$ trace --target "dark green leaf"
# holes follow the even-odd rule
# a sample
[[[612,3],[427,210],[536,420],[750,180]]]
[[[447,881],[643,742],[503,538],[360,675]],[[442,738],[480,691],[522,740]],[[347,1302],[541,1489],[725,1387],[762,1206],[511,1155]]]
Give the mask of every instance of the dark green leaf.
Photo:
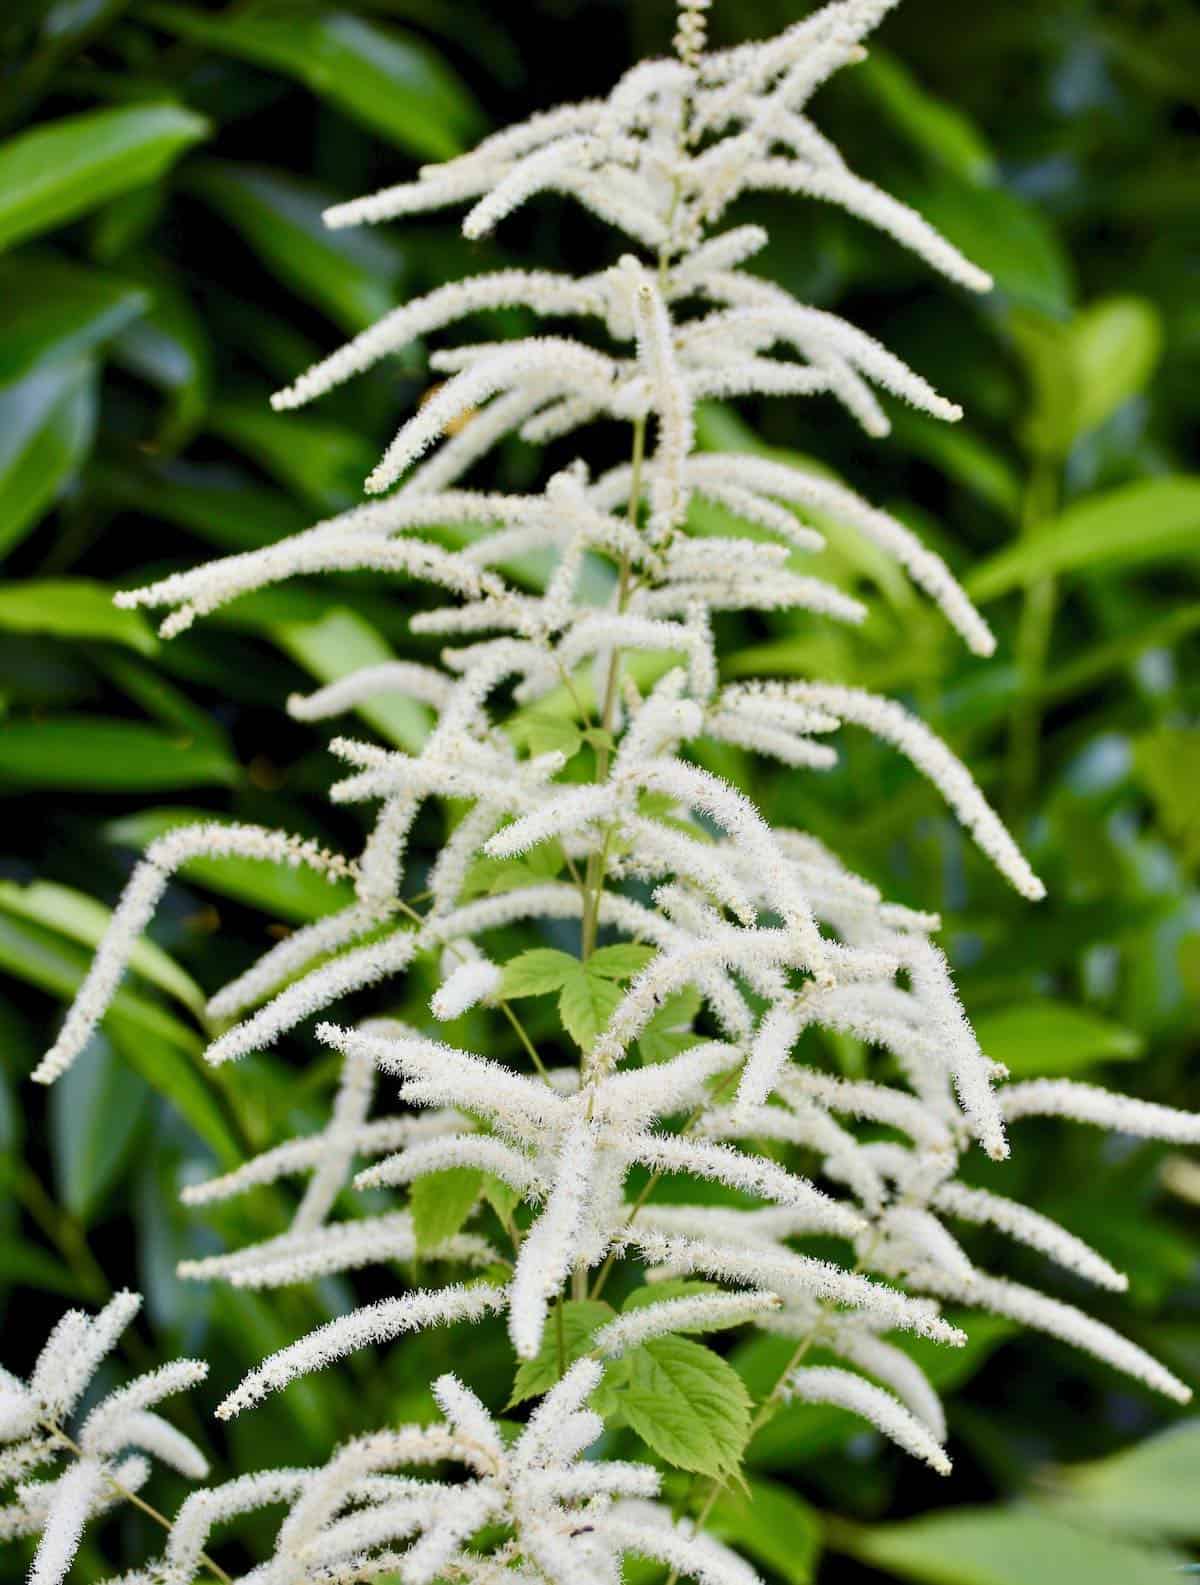
[[[813,1578],[821,1544],[821,1527],[818,1513],[788,1487],[756,1477],[748,1482],[746,1492],[723,1491],[710,1511],[704,1528],[722,1541],[731,1543],[791,1585],[809,1585]]]
[[[5,384],[48,364],[77,364],[89,353],[110,340],[150,307],[152,295],[135,281],[88,269],[52,253],[35,250],[0,258],[0,382]]]
[[[319,511],[338,512],[360,502],[363,482],[376,459],[375,450],[362,436],[338,425],[311,418],[272,412],[265,397],[259,400],[230,400],[215,405],[208,414],[208,426],[217,434]]]
[[[66,1209],[85,1223],[91,1221],[126,1164],[149,1101],[149,1090],[141,1079],[129,1071],[105,1036],[99,1033],[50,1091],[50,1135],[59,1196]]]
[[[0,390],[0,555],[19,542],[60,494],[92,447],[97,411],[94,368],[87,362],[52,366]]]
[[[442,160],[462,151],[465,137],[478,129],[478,114],[467,91],[434,52],[410,34],[386,30],[342,12],[311,15],[268,16],[244,12],[215,18],[177,5],[155,5],[147,13],[157,25],[190,40],[297,78],[314,92],[415,155]]]
[[[0,779],[11,788],[84,788],[97,791],[156,791],[206,785],[227,785],[237,780],[239,768],[209,742],[193,740],[136,722],[94,716],[58,716],[43,720],[9,721],[0,725]]]
[[[189,185],[235,227],[277,281],[282,282],[349,332],[357,332],[380,317],[396,303],[394,286],[400,270],[400,252],[379,235],[368,231],[328,230],[320,217],[334,197],[284,173],[242,164],[209,162],[199,166],[190,173]]]

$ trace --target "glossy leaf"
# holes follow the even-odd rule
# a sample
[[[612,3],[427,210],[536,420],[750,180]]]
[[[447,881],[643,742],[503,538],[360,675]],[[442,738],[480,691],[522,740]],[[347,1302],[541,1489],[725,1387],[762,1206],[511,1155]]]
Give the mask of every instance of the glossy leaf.
[[[77,362],[116,335],[151,306],[151,294],[137,282],[114,274],[88,269],[51,252],[38,249],[0,257],[0,382],[5,384],[48,364]]]
[[[41,632],[59,637],[114,642],[151,655],[159,645],[143,614],[137,611],[120,609],[113,604],[113,589],[86,579],[0,582],[0,628],[12,632]]]
[[[40,788],[86,788],[96,791],[159,791],[187,787],[230,784],[238,778],[239,767],[209,741],[196,740],[136,722],[92,716],[64,716],[27,720],[10,720],[0,725],[0,777],[10,790]]]
[[[61,494],[92,447],[97,415],[95,371],[88,362],[56,365],[0,389],[0,555],[20,542]]]
[[[151,1092],[140,1078],[130,1073],[111,1043],[103,1034],[97,1036],[50,1092],[50,1136],[59,1196],[66,1209],[85,1223],[92,1220],[127,1163],[140,1125],[145,1121]]]
[[[181,106],[165,103],[86,111],[28,129],[0,145],[0,248],[59,225],[130,189],[152,181],[190,146],[208,134],[208,121]]]
[[[295,78],[351,116],[414,155],[442,160],[462,151],[465,138],[479,131],[478,114],[467,91],[441,59],[415,36],[365,22],[345,12],[275,16],[244,12],[215,18],[177,5],[154,5],[146,12],[156,25],[194,43],[234,55]]]
[[[335,197],[284,173],[250,165],[212,162],[198,166],[189,176],[189,186],[236,228],[273,277],[320,310],[348,332],[357,332],[394,307],[401,255],[397,249],[376,232],[351,230],[331,231],[323,225],[322,214]]]

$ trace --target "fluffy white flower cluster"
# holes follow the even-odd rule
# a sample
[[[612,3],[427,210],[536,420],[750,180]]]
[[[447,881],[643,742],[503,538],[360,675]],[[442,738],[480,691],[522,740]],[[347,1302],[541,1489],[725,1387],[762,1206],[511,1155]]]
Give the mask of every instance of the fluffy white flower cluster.
[[[180,1360],[149,1372],[101,1396],[81,1417],[73,1434],[68,1430],[95,1374],[141,1305],[140,1296],[122,1291],[95,1318],[75,1309],[65,1313],[49,1336],[26,1382],[0,1368],[0,1482],[16,1487],[12,1498],[0,1508],[0,1540],[41,1535],[29,1574],[29,1585],[59,1585],[69,1570],[87,1522],[135,1496],[150,1475],[149,1455],[191,1479],[203,1479],[209,1470],[206,1459],[194,1443],[154,1411],[155,1404],[202,1381],[208,1370],[202,1361]]]
[[[739,194],[772,188],[837,203],[972,291],[988,280],[911,211],[852,173],[806,115],[807,102],[834,70],[861,57],[861,41],[895,0],[835,0],[771,42],[704,54],[704,0],[681,6],[676,59],[639,65],[605,99],[541,114],[403,185],[331,211],[331,225],[376,221],[467,201],[466,235],[477,238],[541,191],[575,198],[645,251],[585,277],[507,270],[445,286],[396,310],[277,395],[278,408],[303,404],[390,354],[490,307],[519,304],[550,320],[585,319],[593,339],[555,333],[433,353],[445,381],[402,427],[367,486],[391,493],[268,548],[226,558],[122,596],[122,604],[167,608],[166,635],[244,593],[299,574],[363,568],[429,582],[455,598],[413,616],[412,629],[453,639],[436,666],[397,661],[362,669],[288,706],[299,720],[329,719],[389,693],[422,701],[436,720],[419,752],[340,736],[334,802],[377,808],[369,838],[353,860],[251,827],[206,826],[168,836],[147,852],[39,1078],[51,1081],[83,1050],[171,873],[196,853],[265,855],[354,880],[352,904],[286,937],[211,1000],[213,1064],[261,1050],[353,993],[394,983],[422,955],[442,969],[424,1030],[383,1019],[316,1030],[345,1060],[330,1122],[184,1194],[196,1206],[297,1174],[309,1179],[291,1227],[274,1239],[186,1265],[184,1275],[264,1288],[413,1257],[417,1232],[403,1206],[337,1219],[345,1187],[399,1188],[451,1167],[474,1167],[512,1197],[512,1259],[470,1225],[431,1251],[463,1280],[382,1300],[337,1319],[264,1362],[222,1404],[226,1416],[355,1348],[423,1326],[504,1314],[518,1358],[534,1359],[563,1296],[599,1292],[614,1262],[638,1263],[649,1281],[696,1275],[724,1287],[649,1304],[614,1320],[544,1401],[510,1449],[478,1401],[451,1377],[437,1383],[449,1427],[383,1433],[342,1450],[324,1472],[268,1472],[189,1499],[154,1581],[189,1581],[209,1523],[262,1502],[289,1502],[277,1555],[254,1580],[429,1579],[616,1581],[627,1550],[714,1585],[748,1578],[744,1564],[651,1505],[653,1470],[576,1458],[600,1428],[584,1405],[600,1366],[657,1336],[748,1323],[797,1339],[796,1359],[774,1395],[849,1407],[914,1455],[945,1471],[945,1423],[935,1391],[889,1331],[962,1343],[938,1304],[978,1305],[1065,1339],[1178,1399],[1188,1390],[1141,1350],[1069,1305],[976,1269],[945,1223],[988,1224],[1108,1288],[1123,1282],[1102,1257],[1040,1215],[959,1179],[959,1161],[974,1144],[1003,1159],[1009,1124],[1034,1114],[1063,1116],[1176,1141],[1200,1141],[1200,1120],[1069,1083],[1009,1084],[977,1045],[933,936],[938,919],[889,903],[806,833],[771,827],[743,793],[697,764],[697,744],[730,744],[818,774],[836,761],[830,738],[845,724],[872,731],[926,774],[999,872],[1029,900],[1043,888],[964,766],[904,708],[858,689],[811,682],[720,684],[713,614],[797,607],[843,623],[863,619],[860,602],[799,567],[822,540],[813,520],[835,517],[898,562],[976,654],[991,653],[993,636],[943,562],[898,521],[815,470],[696,449],[695,404],[708,397],[829,394],[875,435],[888,429],[879,390],[951,421],[959,410],[887,350],[836,316],[811,309],[745,268],[767,239],[756,225],[714,229]],[[579,1068],[547,1067],[508,1004],[565,985],[559,952],[498,963],[499,930],[576,921],[591,1020]],[[613,419],[631,427],[631,461],[595,477],[576,460],[535,495],[488,493],[459,483],[508,434],[544,442]],[[808,1028],[848,1033],[891,1055],[899,1083],[840,1080],[794,1060]],[[536,1071],[442,1044],[432,1030],[476,1006],[511,1020]],[[418,910],[402,896],[408,838],[429,799],[460,810]],[[505,699],[565,726],[566,747],[523,755]],[[657,1061],[634,1060],[653,1026],[672,1015],[708,1030]],[[657,1204],[652,1189],[666,1173],[721,1184],[738,1194]],[[472,1479],[449,1489],[393,1470],[458,1458]],[[401,1111],[371,1117],[377,1072],[398,1078]],[[639,691],[626,663],[634,652],[660,656],[656,681]],[[842,1264],[793,1247],[815,1234],[853,1251]],[[501,1524],[507,1537],[487,1554],[463,1550],[480,1527]],[[693,500],[722,508],[729,532],[702,533]],[[483,860],[505,878],[490,896],[471,884]],[[801,1364],[815,1342],[843,1364]],[[533,550],[551,569],[536,585],[527,574]],[[586,740],[593,779],[576,780]]]

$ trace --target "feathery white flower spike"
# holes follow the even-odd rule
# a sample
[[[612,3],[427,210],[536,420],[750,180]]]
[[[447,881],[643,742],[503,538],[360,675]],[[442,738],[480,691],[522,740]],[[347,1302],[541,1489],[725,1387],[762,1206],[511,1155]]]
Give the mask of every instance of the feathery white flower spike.
[[[281,411],[308,402],[427,337],[436,378],[366,482],[373,499],[282,541],[122,593],[122,606],[162,608],[168,638],[242,595],[303,575],[365,571],[429,583],[440,601],[411,614],[411,629],[446,644],[435,660],[376,659],[287,704],[296,720],[318,722],[403,698],[413,723],[404,751],[343,735],[329,745],[345,769],[330,794],[368,827],[355,857],[252,826],[203,823],[155,841],[134,872],[58,1039],[34,1075],[46,1083],[67,1071],[104,1015],[170,877],[192,861],[231,857],[305,866],[354,893],[268,950],[210,999],[211,1064],[255,1053],[353,995],[411,1006],[414,983],[429,1000],[427,1025],[469,1017],[485,1056],[385,1018],[315,1031],[344,1060],[328,1124],[183,1192],[196,1207],[294,1176],[307,1180],[290,1224],[247,1246],[183,1263],[181,1275],[256,1289],[415,1259],[417,1226],[396,1191],[452,1167],[488,1175],[463,1227],[427,1253],[448,1266],[444,1286],[387,1295],[340,1316],[265,1360],[219,1406],[224,1419],[349,1352],[430,1325],[505,1320],[519,1360],[538,1357],[553,1307],[617,1261],[643,1269],[646,1297],[606,1322],[512,1440],[456,1377],[433,1385],[443,1421],[360,1437],[319,1468],[245,1475],[184,1502],[161,1557],[125,1585],[195,1585],[211,1527],[273,1503],[286,1506],[273,1555],[250,1569],[246,1585],[352,1585],[390,1575],[406,1585],[618,1585],[633,1554],[706,1585],[754,1585],[744,1561],[655,1502],[659,1475],[646,1466],[583,1456],[604,1426],[591,1406],[603,1365],[652,1339],[742,1325],[824,1346],[847,1367],[801,1366],[785,1385],[795,1398],[845,1406],[943,1472],[945,1416],[928,1379],[885,1334],[902,1329],[952,1347],[965,1341],[937,1301],[982,1306],[1075,1344],[1173,1397],[1188,1390],[1154,1360],[1080,1311],[976,1268],[944,1223],[987,1224],[1109,1290],[1125,1281],[1101,1256],[1047,1218],[959,1178],[973,1141],[998,1160],[1026,1116],[1062,1117],[1182,1144],[1200,1142],[1200,1119],[1061,1079],[1004,1085],[967,1023],[929,915],[889,903],[812,837],[773,826],[745,793],[700,765],[714,744],[771,757],[808,777],[837,763],[831,732],[857,724],[909,757],[1022,897],[1040,898],[1042,885],[960,761],[900,705],[851,687],[808,680],[721,682],[720,612],[789,610],[853,625],[867,606],[802,565],[827,523],[860,535],[905,573],[976,655],[990,655],[995,638],[945,563],[902,523],[825,474],[759,454],[697,450],[696,403],[745,394],[839,402],[871,436],[887,433],[889,399],[953,422],[960,408],[872,337],[746,268],[769,240],[754,224],[715,229],[741,193],[767,190],[838,205],[965,289],[986,290],[988,278],[911,210],[854,173],[808,115],[816,90],[848,63],[896,0],[831,0],[768,42],[708,50],[707,0],[680,0],[673,58],[637,65],[604,98],[541,113],[405,183],[329,211],[330,225],[367,223],[461,205],[467,237],[485,236],[540,193],[560,193],[621,233],[618,262],[583,275],[507,268],[446,284],[392,311],[276,394]],[[0,1528],[45,1537],[35,1557],[34,1585],[60,1585],[85,1522],[147,1478],[147,1455],[198,1477],[203,1455],[155,1411],[160,1397],[200,1379],[186,1360],[114,1389],[77,1428],[81,1458],[49,1479],[29,1479],[64,1456],[46,1428],[66,1423],[138,1301],[121,1294],[96,1317],[68,1312],[25,1383],[0,1372],[0,1472],[23,1482]],[[577,1068],[550,1068],[500,993],[512,931],[579,957],[558,994],[587,997],[595,1033]],[[628,460],[596,476],[576,457],[534,494],[459,484],[509,438],[545,445],[600,423],[628,427]],[[806,1061],[813,1027],[886,1050],[895,1079],[836,1079]],[[410,837],[430,809],[452,829],[415,897],[404,883]],[[548,332],[489,342],[464,335],[478,312],[528,308]],[[859,1265],[797,1253],[793,1239],[843,1239]],[[656,1282],[690,1274],[726,1286],[659,1299]],[[757,1204],[719,1205],[684,1186],[716,1181]],[[381,1197],[362,1215],[336,1215],[362,1190]],[[512,1264],[483,1235],[495,1210]],[[466,1473],[452,1485],[429,1474],[448,1460]],[[505,1216],[500,1183],[522,1203]],[[723,1038],[697,1036],[702,1015]]]

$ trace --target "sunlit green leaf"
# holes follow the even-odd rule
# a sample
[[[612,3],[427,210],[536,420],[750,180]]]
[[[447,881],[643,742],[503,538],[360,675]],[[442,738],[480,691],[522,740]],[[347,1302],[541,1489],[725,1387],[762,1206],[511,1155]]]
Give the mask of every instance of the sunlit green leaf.
[[[128,189],[150,182],[188,147],[208,134],[208,123],[194,112],[169,103],[86,111],[34,127],[0,144],[0,248],[58,225],[96,207]]]
[[[157,791],[207,785],[227,785],[238,779],[238,766],[209,741],[200,741],[135,722],[92,715],[6,721],[0,725],[0,776],[9,788],[85,788],[96,791]]]
[[[90,450],[94,436],[97,414],[95,371],[88,362],[55,365],[0,389],[0,555],[19,542],[56,500]]]
[[[628,1356],[630,1376],[621,1393],[622,1412],[630,1425],[659,1456],[673,1466],[712,1476],[726,1475],[737,1468],[750,1431],[750,1399],[740,1378],[723,1358],[702,1345],[681,1337],[660,1337],[643,1344]]]
[[[972,1021],[982,1048],[990,1059],[1003,1063],[1015,1078],[1070,1075],[1098,1061],[1133,1060],[1143,1054],[1144,1040],[1135,1032],[1089,1011],[1066,1003],[1040,997],[1027,1002],[977,1014]]]
[[[16,632],[42,632],[60,637],[111,641],[151,655],[158,649],[158,643],[142,612],[117,608],[113,603],[113,588],[86,579],[28,580],[0,584],[0,629]]]

